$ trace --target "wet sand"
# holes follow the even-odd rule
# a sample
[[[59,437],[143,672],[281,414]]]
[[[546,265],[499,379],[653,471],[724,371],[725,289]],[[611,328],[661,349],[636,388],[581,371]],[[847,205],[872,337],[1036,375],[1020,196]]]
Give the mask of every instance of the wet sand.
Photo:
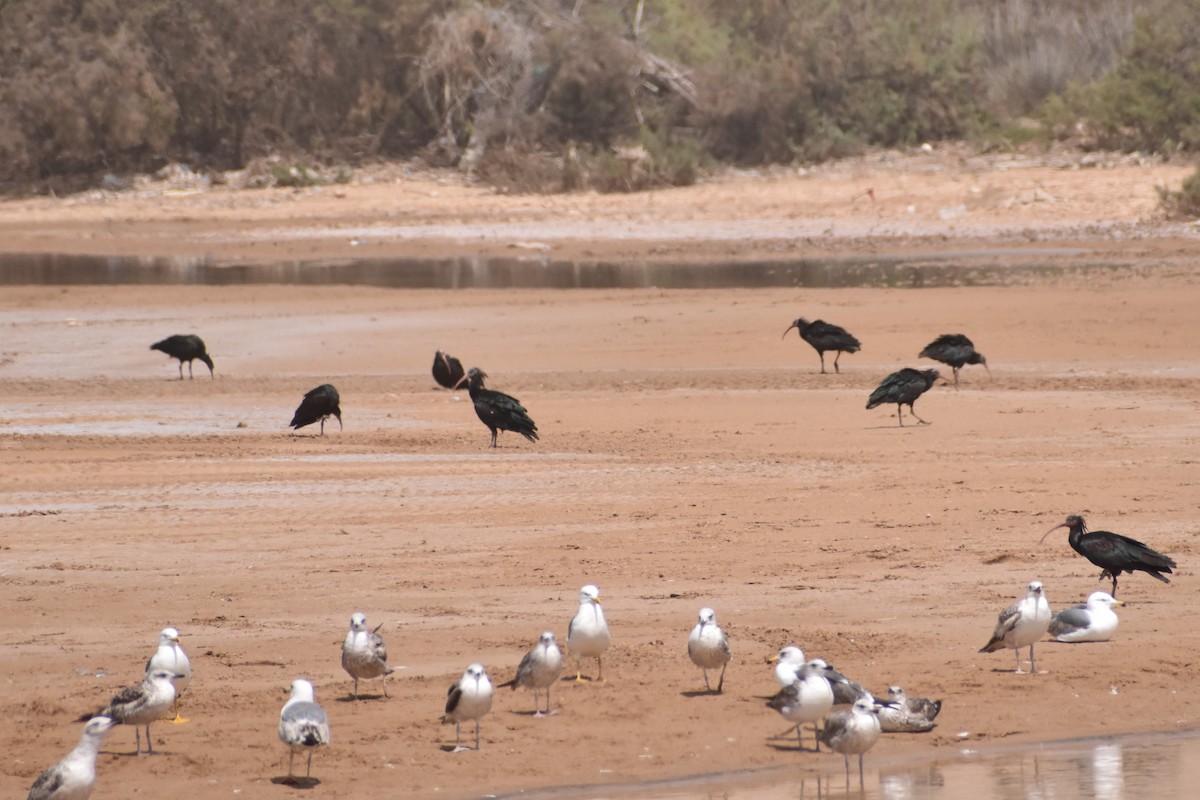
[[[970,745],[1196,727],[1200,704],[1190,685],[1200,650],[1194,570],[1200,395],[1199,273],[1188,265],[1189,234],[1130,214],[1112,224],[1142,237],[1086,236],[1088,246],[1133,254],[1128,269],[986,289],[520,290],[417,291],[354,287],[6,287],[0,295],[2,580],[10,646],[0,652],[4,726],[0,793],[17,797],[79,738],[75,718],[139,677],[162,626],[178,626],[195,669],[184,725],[154,725],[155,757],[134,758],[132,730],[114,729],[99,760],[97,798],[186,793],[195,797],[279,797],[287,756],[274,731],[290,680],[307,676],[331,718],[334,744],[314,757],[312,797],[467,797],[565,785],[622,783],[759,767],[818,764],[840,773],[842,760],[767,741],[785,725],[759,698],[775,689],[765,658],[792,641],[873,688],[895,683],[946,702],[936,731],[885,737],[867,759],[939,753]],[[1037,539],[1069,513],[1149,543],[1181,564],[1170,586],[1141,574],[1121,579],[1121,628],[1109,644],[1037,646],[1042,676],[1012,675],[1012,652],[978,655],[1000,611],[1040,578],[1054,607],[1082,601],[1100,572],[1069,549],[1064,532]],[[535,720],[527,692],[498,690],[479,752],[448,754],[454,728],[437,724],[448,686],[474,660],[503,682],[543,629],[564,637],[581,584],[599,584],[614,637],[602,684],[563,682],[552,690],[557,716]],[[994,376],[968,366],[959,389],[938,385],[916,404],[930,425],[897,427],[893,409],[863,409],[871,388],[898,366],[929,366],[915,354],[938,333],[965,331],[988,356]],[[543,433],[537,445],[504,433],[495,452],[466,395],[435,389],[428,368],[438,346],[489,372],[492,385],[521,399]],[[389,697],[351,702],[338,650],[353,611],[382,626],[396,671]],[[686,653],[686,634],[706,604],[729,630],[734,654],[722,696],[708,696]],[[863,352],[842,357],[840,374],[820,375],[816,352],[782,330],[799,314],[843,324],[863,341]],[[290,433],[285,426],[304,391],[326,381],[341,390],[346,430]],[[201,333],[216,360],[216,379],[177,380],[176,364],[147,345],[173,332]],[[24,235],[96,227],[66,200],[42,209]],[[139,232],[154,220],[127,214],[91,252],[153,247]],[[196,223],[177,219],[177,246],[157,245],[168,255],[190,252]],[[695,225],[731,209],[695,202]],[[541,199],[544,225],[553,220],[567,199]],[[356,192],[349,187],[339,219],[354,225]],[[232,224],[217,215],[204,224],[213,236]],[[633,244],[573,242],[579,252]],[[662,193],[620,202],[666,203]],[[1058,243],[1081,236],[1067,221]],[[185,215],[205,217],[201,197]]]

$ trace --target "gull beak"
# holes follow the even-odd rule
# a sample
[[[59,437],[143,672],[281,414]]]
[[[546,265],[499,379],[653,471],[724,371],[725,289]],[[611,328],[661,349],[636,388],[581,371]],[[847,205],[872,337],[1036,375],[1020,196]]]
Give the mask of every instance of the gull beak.
[[[779,655],[774,655],[765,659],[765,663],[776,663],[779,659]]]

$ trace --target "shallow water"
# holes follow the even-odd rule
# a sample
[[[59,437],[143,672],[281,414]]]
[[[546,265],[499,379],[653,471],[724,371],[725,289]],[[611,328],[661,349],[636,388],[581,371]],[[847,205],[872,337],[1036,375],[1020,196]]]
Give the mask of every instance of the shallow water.
[[[638,798],[648,800],[689,800],[693,798],[736,800],[802,800],[806,798],[855,798],[859,800],[1181,800],[1198,796],[1200,788],[1200,731],[1148,734],[977,750],[967,745],[933,759],[880,764],[867,754],[864,785],[860,786],[853,759],[849,790],[839,755],[801,755],[803,766],[668,782],[610,787],[576,787],[522,794],[526,798]]]
[[[913,287],[998,285],[1029,275],[1060,274],[1071,270],[1128,269],[1125,265],[1078,263],[1063,268],[1062,260],[1085,253],[1081,249],[1064,247],[1032,249],[998,247],[984,250],[942,252],[935,255],[870,254],[818,259],[797,259],[727,263],[643,261],[563,261],[540,257],[515,258],[377,259],[278,262],[265,264],[221,265],[203,257],[155,258],[86,256],[53,254],[0,254],[0,285],[230,285],[275,284],[314,285],[338,284],[406,288],[646,288]]]

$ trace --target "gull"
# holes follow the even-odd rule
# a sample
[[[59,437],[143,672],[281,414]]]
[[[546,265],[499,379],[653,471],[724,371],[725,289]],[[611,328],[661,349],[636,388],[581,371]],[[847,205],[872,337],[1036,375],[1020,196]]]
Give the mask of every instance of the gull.
[[[722,692],[726,667],[731,658],[727,634],[718,626],[714,609],[706,607],[699,610],[697,625],[692,630],[688,639],[688,654],[693,663],[702,669],[707,691],[712,692],[707,675],[708,670],[720,667],[721,673],[716,690],[718,694]]]
[[[563,671],[563,657],[552,632],[546,631],[540,635],[538,643],[525,654],[520,663],[514,678],[500,685],[500,687],[511,687],[514,691],[518,686],[533,689],[535,705],[534,716],[539,718],[553,714],[550,707],[550,690]],[[538,698],[540,689],[546,690],[546,712],[541,712]]]
[[[157,651],[149,659],[146,666],[146,674],[156,670],[165,670],[171,672],[175,677],[172,683],[176,694],[173,704],[174,718],[170,721],[175,724],[187,723],[187,719],[181,717],[179,710],[180,696],[190,683],[191,671],[190,661],[180,645],[180,632],[171,626],[161,630]]]
[[[299,781],[293,774],[293,760],[296,750],[307,750],[308,754],[305,781],[310,781],[312,753],[318,747],[328,745],[330,741],[330,730],[327,716],[323,709],[315,702],[313,686],[308,680],[296,679],[291,684],[290,697],[281,709],[278,731],[279,739],[289,748],[288,774],[285,782],[294,783]]]
[[[868,699],[874,701],[873,695],[860,684],[850,679],[841,673],[821,659],[813,659],[811,663],[824,671],[824,675],[831,685],[833,692],[835,705],[851,705],[859,699]]]
[[[27,800],[87,800],[91,795],[95,780],[95,762],[98,750],[114,723],[110,717],[96,716],[87,722],[79,741],[75,748],[56,764],[41,773],[30,789]]]
[[[796,670],[794,681],[783,688],[767,702],[767,706],[777,711],[788,721],[795,724],[798,746],[803,750],[801,725],[805,723],[813,723],[816,736],[815,748],[819,753],[820,737],[816,723],[832,710],[834,702],[833,690],[829,681],[824,675],[825,668],[814,661],[810,661]]]
[[[827,719],[820,739],[833,750],[843,755],[845,764],[847,787],[850,779],[849,756],[855,754],[859,755],[860,786],[863,782],[863,754],[877,742],[881,733],[881,728],[876,704],[871,699],[861,698],[848,710],[835,712]]]
[[[357,700],[359,680],[381,677],[383,694],[387,698],[386,677],[394,671],[387,663],[386,647],[382,637],[378,632],[382,623],[373,630],[368,630],[365,615],[357,611],[350,617],[350,626],[342,646],[341,664],[354,680],[353,697]]]
[[[460,680],[450,686],[444,714],[441,720],[443,723],[454,722],[456,727],[456,745],[453,752],[459,752],[470,749],[461,745],[461,721],[475,720],[475,751],[480,750],[480,719],[490,711],[492,705],[493,693],[492,685],[484,667],[479,664],[471,664],[466,670]]]
[[[902,687],[894,685],[888,688],[888,702],[877,712],[882,732],[888,733],[897,732],[926,732],[935,727],[934,719],[941,710],[942,700],[933,701],[926,698],[908,698]]]
[[[992,652],[1004,648],[1012,648],[1016,653],[1016,674],[1023,674],[1020,657],[1020,648],[1028,645],[1030,653],[1031,672],[1036,674],[1033,649],[1034,643],[1046,634],[1051,621],[1051,613],[1041,581],[1033,581],[1028,584],[1026,597],[1022,600],[1001,612],[993,636],[979,652]]]
[[[775,663],[774,674],[781,688],[789,685],[796,680],[796,670],[805,664],[804,654],[798,646],[788,645],[783,648],[774,656],[767,659],[768,663]]]
[[[168,716],[175,700],[175,692],[172,683],[176,675],[166,670],[154,670],[146,675],[142,683],[125,687],[112,697],[108,705],[94,714],[86,714],[75,721],[82,721],[101,716],[110,718],[115,723],[134,725],[137,744],[135,754],[140,756],[140,726],[146,726],[147,754],[154,754],[149,729],[151,723]]]
[[[1119,619],[1113,610],[1113,606],[1125,606],[1124,602],[1116,599],[1106,592],[1097,591],[1090,594],[1085,603],[1061,610],[1053,615],[1048,630],[1049,634],[1061,642],[1101,642],[1109,640],[1118,627]]]
[[[577,683],[584,680],[581,674],[581,659],[585,657],[594,657],[597,661],[598,672],[596,680],[603,683],[601,657],[611,643],[611,638],[600,602],[600,594],[597,587],[589,584],[581,588],[579,598],[579,609],[569,624],[567,642],[570,653],[575,659],[577,664]]]

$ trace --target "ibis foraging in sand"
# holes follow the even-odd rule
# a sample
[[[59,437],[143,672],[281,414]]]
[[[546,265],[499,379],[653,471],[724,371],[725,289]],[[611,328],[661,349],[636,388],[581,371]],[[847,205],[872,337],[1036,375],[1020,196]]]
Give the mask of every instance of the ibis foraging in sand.
[[[193,360],[199,360],[206,364],[210,371],[210,377],[215,378],[213,361],[207,352],[205,344],[199,336],[193,334],[183,335],[173,335],[151,345],[150,349],[163,352],[169,356],[179,360],[179,380],[183,380],[182,370],[183,364],[187,363],[189,370],[189,379],[193,379],[192,366]]]
[[[941,377],[937,369],[918,370],[910,368],[904,368],[887,376],[870,395],[866,409],[872,409],[882,404],[897,403],[897,414],[900,426],[903,428],[902,405],[909,405],[911,414],[921,424],[931,424],[917,415],[912,404]]]
[[[325,420],[331,415],[336,417],[339,423],[339,430],[343,429],[340,408],[340,397],[336,388],[329,384],[323,384],[306,393],[300,405],[296,410],[289,426],[296,429],[320,422],[320,435],[323,435],[323,428]]]
[[[932,359],[952,367],[954,378],[954,385],[958,386],[958,373],[963,366],[969,364],[980,364],[984,366],[990,377],[990,369],[985,356],[977,351],[969,338],[962,334],[944,334],[939,336],[919,353],[919,357]]]

